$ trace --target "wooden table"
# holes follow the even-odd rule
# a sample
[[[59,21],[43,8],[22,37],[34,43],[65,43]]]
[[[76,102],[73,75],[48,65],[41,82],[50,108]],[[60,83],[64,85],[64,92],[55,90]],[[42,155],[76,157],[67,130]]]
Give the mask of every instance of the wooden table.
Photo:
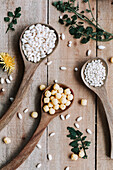
[[[20,85],[24,69],[23,64],[18,46],[18,41],[21,33],[26,26],[37,22],[50,23],[60,33],[64,33],[66,37],[65,41],[60,41],[59,45],[55,53],[48,59],[53,61],[52,65],[48,66],[45,65],[46,61],[41,64],[37,70],[33,78],[32,83],[24,99],[23,100],[20,109],[16,111],[19,112],[23,115],[23,120],[18,120],[16,112],[14,117],[11,121],[0,133],[0,165],[3,165],[17,154],[29,140],[37,126],[39,120],[35,120],[30,117],[30,113],[36,110],[37,112],[40,108],[39,102],[41,94],[37,87],[41,84],[50,85],[56,78],[61,83],[67,84],[69,86],[74,90],[75,96],[74,105],[63,115],[71,114],[70,119],[63,121],[58,117],[50,123],[43,135],[39,143],[41,144],[42,148],[40,150],[36,148],[29,157],[17,170],[35,170],[38,163],[42,164],[41,170],[62,170],[67,166],[69,166],[71,170],[92,170],[96,169],[101,170],[113,170],[113,161],[108,157],[110,145],[109,131],[104,111],[102,105],[95,94],[85,87],[80,78],[80,68],[85,61],[90,58],[86,56],[86,52],[88,49],[92,49],[91,57],[101,57],[105,59],[109,66],[109,74],[107,84],[107,89],[111,104],[113,105],[113,84],[112,86],[113,78],[113,66],[108,62],[109,58],[113,56],[112,51],[113,41],[103,43],[98,43],[93,41],[85,45],[80,44],[80,41],[72,38],[69,34],[66,28],[58,23],[58,18],[60,14],[51,4],[53,0],[17,0],[19,1],[11,0],[1,0],[0,3],[1,8],[0,11],[0,29],[1,35],[0,52],[7,52],[13,56],[15,56],[16,62],[16,69],[12,75],[14,80],[11,84],[4,84],[5,94],[0,96],[0,117],[4,114],[11,104],[8,98],[15,96]],[[71,149],[69,145],[70,140],[65,136],[68,134],[67,130],[67,126],[74,126],[75,120],[78,116],[82,116],[83,119],[80,123],[80,130],[84,132],[84,134],[88,136],[88,139],[91,140],[91,146],[88,152],[88,159],[86,160],[80,159],[76,161],[72,161],[69,157],[71,153]],[[102,26],[108,31],[113,32],[113,5],[111,5],[111,0],[90,0],[94,15]],[[15,32],[9,31],[6,35],[5,32],[7,28],[7,23],[4,23],[3,18],[7,15],[7,11],[11,10],[12,12],[17,6],[22,6],[22,17],[18,21]],[[6,145],[1,141],[4,136],[10,137],[12,141],[10,145]],[[85,107],[81,106],[78,101],[82,98],[86,98],[89,104]],[[99,51],[96,47],[99,44],[107,46],[104,50]],[[86,133],[86,128],[92,129],[93,135],[87,135]],[[7,77],[7,74],[0,69],[0,77]],[[47,154],[50,153],[53,157],[52,161],[47,161]],[[67,43],[69,40],[74,41],[71,48],[67,47]],[[61,66],[66,66],[67,70],[62,72],[59,68]],[[49,132],[54,132],[57,134],[53,137],[49,137]],[[84,10],[86,5],[80,2],[80,8]],[[25,114],[23,111],[25,108],[29,108],[29,112]],[[78,67],[79,71],[74,73],[74,67]]]

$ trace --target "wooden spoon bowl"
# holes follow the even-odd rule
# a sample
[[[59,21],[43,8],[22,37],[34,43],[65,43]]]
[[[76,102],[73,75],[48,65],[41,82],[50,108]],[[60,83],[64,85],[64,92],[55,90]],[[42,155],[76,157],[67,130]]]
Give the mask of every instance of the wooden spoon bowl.
[[[73,101],[72,99],[70,106],[68,107],[64,110],[60,110],[56,111],[57,112],[53,115],[51,115],[49,114],[44,112],[43,109],[43,105],[44,105],[43,101],[44,95],[46,90],[50,90],[51,89],[53,85],[52,85],[48,87],[47,87],[43,93],[41,99],[41,119],[39,125],[31,138],[27,144],[17,156],[9,163],[5,166],[0,169],[3,170],[12,170],[12,169],[14,170],[18,168],[28,157],[34,149],[39,141],[44,131],[48,125],[50,121],[54,119],[57,116],[64,112],[72,106],[74,99],[73,97]],[[61,87],[65,89],[65,88],[69,88],[69,87],[63,84],[59,84]],[[74,96],[73,90],[71,89],[70,89],[73,95]]]
[[[67,88],[69,88],[70,89],[73,96],[73,100],[72,100],[70,105],[66,107],[66,109],[64,110],[59,109],[55,111],[55,114],[51,115],[49,113],[50,116],[55,117],[62,113],[62,112],[67,110],[69,108],[70,108],[73,103],[74,99],[74,93],[72,89],[71,89],[67,86],[63,84],[59,84],[59,86],[63,88],[65,90]],[[53,88],[54,84],[49,86],[44,90],[44,91],[41,97],[41,107],[43,111],[44,101],[44,97],[45,93],[48,89],[50,92]],[[47,113],[46,112],[46,114],[47,114]]]
[[[44,60],[54,52],[57,47],[57,46],[59,42],[59,37],[57,32],[52,26],[45,24],[39,23],[42,25],[44,25],[48,27],[53,30],[54,30],[55,33],[57,38],[54,49],[53,49],[52,53],[51,53],[44,58],[42,59],[37,63],[30,62],[27,60],[25,55],[22,49],[22,44],[21,40],[23,36],[23,35],[25,32],[31,25],[26,27],[22,33],[19,40],[19,44],[20,50],[23,60],[25,69],[24,68],[24,73],[22,82],[18,91],[16,97],[14,101],[8,110],[0,119],[0,131],[6,126],[13,117],[14,115],[17,111],[20,106],[20,104],[21,104],[25,94],[26,94],[28,88],[32,81],[32,78],[37,68],[41,63]]]
[[[98,57],[91,59],[86,62],[83,66],[81,70],[81,77],[85,85],[98,95],[98,96],[102,102],[106,115],[109,127],[111,140],[111,154],[110,156],[112,160],[113,158],[113,110],[110,104],[109,100],[107,96],[107,92],[105,87],[106,79],[107,81],[108,70],[108,66],[105,60],[101,58],[96,58]],[[90,63],[94,60],[99,60],[97,59],[101,60],[102,63],[106,70],[106,77],[104,81],[104,84],[100,87],[96,87],[90,86],[90,84],[85,80],[85,76],[84,72],[86,67],[88,63]]]

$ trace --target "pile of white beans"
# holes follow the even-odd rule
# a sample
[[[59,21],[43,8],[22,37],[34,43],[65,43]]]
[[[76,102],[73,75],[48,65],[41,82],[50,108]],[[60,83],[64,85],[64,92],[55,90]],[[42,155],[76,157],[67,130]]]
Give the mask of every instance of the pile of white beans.
[[[56,35],[53,29],[51,29],[48,27],[44,25],[38,24],[37,25],[33,25],[28,28],[23,35],[22,39],[21,40],[22,44],[22,48],[25,55],[28,61],[30,61],[36,63],[40,61],[40,59],[44,58],[49,54],[52,52],[55,47],[55,43],[57,39]]]
[[[97,59],[99,60],[94,60],[90,63],[88,63],[86,67],[84,72],[85,78],[85,79],[90,86],[99,87],[101,87],[104,83],[104,81],[106,77],[106,71],[105,67],[104,67],[102,62],[100,61],[102,60]]]

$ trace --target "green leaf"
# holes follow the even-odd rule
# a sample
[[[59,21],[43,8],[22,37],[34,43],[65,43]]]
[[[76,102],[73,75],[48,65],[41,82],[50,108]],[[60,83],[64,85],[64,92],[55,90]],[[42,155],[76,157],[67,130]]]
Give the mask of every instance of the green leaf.
[[[83,35],[80,33],[75,33],[74,36],[74,38],[78,39]]]
[[[67,137],[69,137],[71,139],[76,139],[76,136],[75,136],[71,134],[67,135]]]
[[[86,12],[90,13],[91,11],[92,10],[86,9]]]
[[[8,24],[9,28],[11,29],[13,27],[13,23],[12,22]]]
[[[77,16],[75,15],[74,15],[70,17],[74,20],[77,20]]]
[[[74,35],[76,31],[77,30],[73,27],[70,27],[69,29],[69,33],[72,35]]]
[[[103,34],[106,40],[107,39],[112,35],[106,33]]]
[[[10,18],[8,17],[4,17],[4,21],[7,22],[11,21],[10,20]]]
[[[83,2],[87,3],[89,1],[87,0],[83,0]]]
[[[88,38],[83,38],[81,41],[82,44],[86,44],[90,39],[90,36],[86,37]]]
[[[13,13],[9,11],[8,14],[9,17],[13,17]]]
[[[13,24],[17,24],[17,19],[15,19],[11,22],[13,22]]]
[[[70,18],[67,18],[66,21],[66,23],[71,24],[71,22]]]
[[[84,24],[84,22],[78,22],[78,24]]]
[[[86,146],[90,146],[91,142],[89,141],[85,141],[84,144]]]
[[[79,148],[72,148],[71,151],[76,154],[80,153],[79,152]]]
[[[67,130],[69,130],[69,132],[76,135],[76,130],[75,129],[71,127],[67,127]]]
[[[21,13],[17,13],[15,16],[15,18],[19,18],[21,15]]]
[[[83,136],[82,139],[83,142],[87,137],[88,136]]]
[[[66,13],[63,17],[63,19],[69,18],[68,17],[68,15]]]
[[[83,135],[83,133],[78,130],[76,132],[79,137]]]
[[[61,19],[59,19],[59,23],[63,25],[64,23],[65,22]]]
[[[13,31],[15,31],[15,29],[13,28],[9,28]]]
[[[82,26],[77,26],[76,28],[78,32],[83,32],[84,31],[84,27]]]
[[[82,13],[84,13],[84,11],[79,12]]]
[[[74,141],[69,144],[69,145],[73,147],[78,147],[78,141]]]
[[[16,9],[14,12],[16,16],[21,10],[21,7],[19,7],[17,8]]]

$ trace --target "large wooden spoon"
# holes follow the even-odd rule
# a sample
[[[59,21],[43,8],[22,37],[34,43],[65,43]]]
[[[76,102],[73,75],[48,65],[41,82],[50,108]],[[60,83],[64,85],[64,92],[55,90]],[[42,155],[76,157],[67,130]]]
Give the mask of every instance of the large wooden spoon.
[[[53,53],[53,52],[43,59],[42,59],[37,63],[33,63],[28,61],[26,58],[22,49],[22,45],[21,40],[25,31],[31,26],[31,24],[29,27],[28,25],[22,33],[20,37],[19,43],[21,54],[23,59],[24,65],[25,66],[23,79],[17,94],[15,99],[14,101],[8,110],[0,119],[0,130],[2,130],[8,123],[13,117],[14,115],[17,111],[19,107],[22,102],[22,98],[23,99],[26,92],[29,86],[32,81],[32,78],[37,68],[41,63],[44,59],[45,59],[50,55]],[[54,30],[55,33],[57,38],[56,42],[55,47],[53,50],[53,51],[55,50],[57,46],[59,41],[59,37],[57,32],[52,26],[45,24],[40,23],[41,25],[45,25],[46,26],[50,28],[48,29]]]
[[[40,138],[42,135],[45,129],[48,125],[50,121],[65,111],[69,108],[70,108],[74,100],[74,97],[73,100],[71,101],[71,105],[65,108],[67,109],[63,110],[60,110],[60,109],[56,111],[54,115],[50,115],[50,114],[44,112],[43,110],[44,102],[43,103],[44,94],[46,90],[51,90],[51,89],[53,85],[50,86],[46,88],[46,89],[43,93],[41,99],[41,119],[39,125],[33,135],[29,142],[27,144],[19,154],[9,163],[5,166],[0,169],[3,170],[14,170],[20,166],[28,157],[34,149],[40,139]],[[59,84],[63,89],[70,88],[65,85],[61,84]],[[72,94],[73,94],[73,96],[75,95],[74,94],[72,90],[73,89],[70,89]]]
[[[112,160],[113,158],[113,110],[111,106],[107,96],[107,92],[105,87],[105,83],[107,78],[108,72],[108,67],[106,61],[101,58],[96,58],[98,57],[91,59],[86,62],[83,66],[81,70],[81,75],[82,79],[86,86],[96,93],[102,102],[103,106],[105,110],[106,115],[109,127],[111,140],[111,154],[110,156]],[[91,84],[87,83],[86,79],[85,81],[85,77],[84,72],[86,67],[88,63],[92,62],[94,60],[99,60],[97,59],[101,60],[101,61],[103,64],[106,70],[106,78],[104,82],[104,85],[100,87],[95,87],[89,85]]]

